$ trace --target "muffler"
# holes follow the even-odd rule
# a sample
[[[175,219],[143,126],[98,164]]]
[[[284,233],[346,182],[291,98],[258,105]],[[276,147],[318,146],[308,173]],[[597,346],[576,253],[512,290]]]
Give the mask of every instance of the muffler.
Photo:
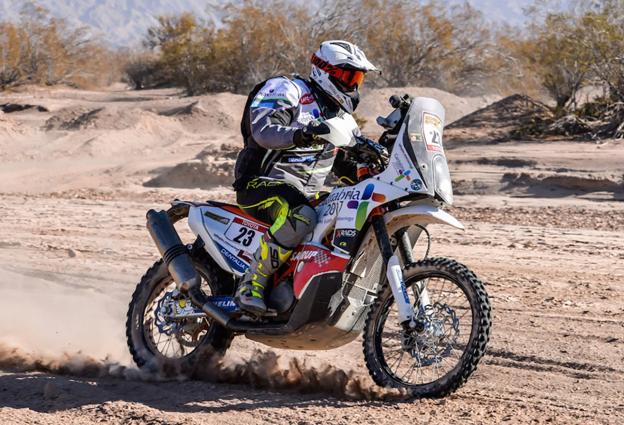
[[[165,211],[158,212],[152,209],[147,212],[147,228],[165,263],[179,290],[185,293],[191,288],[200,285],[201,279],[194,267],[186,246],[182,242],[178,234]]]
[[[147,212],[147,228],[167,267],[179,290],[188,295],[193,303],[201,308],[203,312],[226,328],[231,319],[226,312],[207,300],[206,296],[200,291],[201,279],[196,270],[186,247],[182,242],[166,211],[156,211],[152,209]]]

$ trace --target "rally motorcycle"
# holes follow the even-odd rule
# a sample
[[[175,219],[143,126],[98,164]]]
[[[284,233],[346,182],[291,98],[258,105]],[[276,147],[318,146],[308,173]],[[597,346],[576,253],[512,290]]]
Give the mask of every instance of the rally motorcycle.
[[[401,389],[416,397],[445,396],[460,387],[471,375],[484,354],[491,329],[490,303],[483,284],[469,268],[449,258],[428,257],[430,242],[429,224],[442,224],[463,230],[463,224],[440,208],[453,202],[451,180],[442,142],[445,110],[439,102],[431,98],[413,98],[392,96],[393,112],[376,120],[385,130],[378,142],[354,136],[358,127],[353,117],[347,114],[324,121],[331,130],[323,139],[348,153],[357,165],[357,184],[339,187],[311,201],[318,214],[318,224],[275,275],[264,296],[269,310],[260,317],[239,309],[232,295],[269,225],[244,213],[237,206],[215,201],[199,202],[175,200],[167,211],[148,211],[146,225],[162,257],[148,270],[134,292],[127,316],[126,334],[131,355],[140,367],[178,370],[191,375],[215,353],[225,353],[234,337],[240,335],[271,347],[306,350],[326,350],[345,345],[362,334],[365,361],[372,379],[381,386]],[[196,240],[184,245],[173,224],[185,218]],[[414,259],[415,243],[424,235],[427,248],[422,259]]]

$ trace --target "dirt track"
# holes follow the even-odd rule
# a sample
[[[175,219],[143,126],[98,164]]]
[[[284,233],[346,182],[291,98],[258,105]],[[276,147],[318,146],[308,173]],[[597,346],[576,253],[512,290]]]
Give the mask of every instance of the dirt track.
[[[624,423],[624,204],[608,192],[575,193],[544,188],[536,193],[517,188],[507,191],[495,184],[509,168],[474,162],[456,164],[456,179],[494,182],[483,193],[459,196],[453,211],[467,226],[466,233],[432,226],[434,256],[451,256],[470,266],[485,282],[493,304],[494,326],[488,353],[471,379],[457,393],[445,399],[410,402],[384,398],[369,380],[363,363],[360,340],[334,351],[310,353],[267,349],[238,338],[226,357],[226,367],[248,365],[238,384],[203,382],[158,382],[134,370],[124,345],[125,310],[137,280],[157,256],[143,225],[147,208],[162,207],[173,197],[231,199],[232,193],[222,188],[206,191],[188,189],[144,188],[135,183],[149,177],[132,164],[120,168],[123,177],[116,180],[100,157],[89,156],[95,165],[78,184],[69,178],[55,180],[66,168],[46,166],[46,158],[28,158],[17,152],[1,163],[4,193],[0,195],[0,299],[5,301],[0,312],[0,423],[233,423],[501,423]],[[592,146],[562,142],[568,157],[535,155],[535,150],[514,145],[514,156],[537,161],[531,172],[542,172],[557,162],[566,161],[568,171],[589,167],[605,174],[602,163],[585,161]],[[610,174],[620,173],[624,158],[622,145],[609,144]],[[484,153],[477,147],[449,151],[452,161],[471,160]],[[18,191],[20,175],[35,175],[37,189]],[[508,156],[506,145],[488,147],[487,157]],[[247,362],[257,348],[264,350],[262,365]],[[189,144],[176,158],[194,154],[202,147]],[[11,181],[8,176],[22,164],[30,168]],[[154,150],[146,160],[154,162],[160,151]],[[288,364],[291,358],[298,358],[297,368]],[[49,191],[41,184],[50,178]],[[274,365],[272,352],[281,357]],[[256,388],[265,383],[273,388]]]
[[[388,423],[464,421],[478,423],[498,422],[617,423],[624,418],[624,344],[622,283],[624,279],[622,225],[610,230],[556,227],[545,221],[542,226],[520,224],[536,207],[525,201],[521,214],[505,211],[505,224],[498,224],[497,207],[473,215],[468,207],[459,212],[469,226],[466,234],[437,228],[433,255],[452,255],[474,268],[487,283],[494,309],[494,330],[488,356],[468,384],[455,395],[443,400],[408,403],[346,400],[326,394],[301,395],[297,392],[315,392],[314,382],[301,382],[294,389],[270,392],[245,385],[214,384],[205,382],[157,383],[117,378],[81,378],[33,372],[5,372],[0,378],[0,419],[4,422],[16,420],[54,422],[67,421],[157,422],[284,423],[351,422]],[[123,316],[126,303],[138,277],[155,256],[143,226],[143,212],[158,201],[137,201],[9,196],[2,197],[1,207],[5,214],[0,234],[0,257],[4,275],[13,277],[2,285],[3,299],[14,300],[2,314],[2,335],[10,335],[23,351],[40,350],[53,354],[41,358],[56,358],[62,350],[72,352],[81,349],[98,359],[111,352],[113,360],[128,363],[123,344]],[[329,363],[345,371],[356,369],[365,375],[359,341],[333,352],[314,353],[278,352],[282,357],[298,356],[317,368]],[[248,359],[254,346],[243,339],[231,351]],[[591,203],[581,202],[586,220],[591,223]],[[104,373],[104,367],[77,371],[88,375]],[[564,204],[558,215],[574,212],[577,207]],[[4,353],[0,365],[7,366],[15,354]],[[19,312],[26,313],[25,323],[14,319]],[[27,332],[20,341],[18,329],[23,326]],[[488,197],[487,202],[496,203],[500,200]]]

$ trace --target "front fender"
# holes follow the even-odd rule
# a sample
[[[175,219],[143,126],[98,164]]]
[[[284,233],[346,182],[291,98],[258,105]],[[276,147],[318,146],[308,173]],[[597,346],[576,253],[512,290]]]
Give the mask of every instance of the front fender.
[[[428,225],[426,224],[443,224],[451,226],[461,230],[465,229],[462,223],[450,214],[435,206],[428,204],[412,204],[412,205],[387,213],[384,217],[389,234],[393,234],[397,230],[406,226],[406,221],[409,225],[414,224]]]
[[[385,214],[384,218],[389,235],[395,234],[398,230],[416,225],[425,226],[429,224],[445,224],[461,230],[465,230],[463,224],[450,214],[433,205],[424,203],[420,204],[413,204]],[[369,228],[355,256],[355,261],[352,263],[349,271],[361,277],[367,276],[368,272],[374,268],[374,263],[380,260],[380,255],[373,229]],[[413,228],[417,233],[415,238],[410,235],[412,243],[416,243],[420,230]]]

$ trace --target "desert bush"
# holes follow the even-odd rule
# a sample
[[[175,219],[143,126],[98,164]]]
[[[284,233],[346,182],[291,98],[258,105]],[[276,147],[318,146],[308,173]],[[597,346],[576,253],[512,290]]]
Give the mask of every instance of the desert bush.
[[[379,86],[404,86],[410,84],[433,85],[463,93],[479,86],[480,81],[493,71],[490,65],[488,48],[491,37],[479,12],[467,5],[449,9],[439,2],[423,5],[402,0],[357,0],[349,2],[326,1],[324,6],[315,11],[287,0],[249,0],[240,4],[227,6],[219,29],[209,22],[201,22],[189,14],[171,17],[160,17],[157,25],[149,29],[145,45],[158,55],[157,68],[164,75],[169,75],[175,84],[185,88],[188,94],[217,90],[246,92],[258,82],[268,77],[295,72],[305,75],[309,72],[309,57],[322,40],[342,38],[350,40],[362,47],[370,58],[383,70],[382,76],[372,78],[368,84]]]
[[[551,124],[538,127],[546,134],[578,135],[591,138],[624,137],[624,41],[624,3],[617,0],[598,0],[594,2],[573,2],[567,11],[550,12],[545,1],[537,1],[531,12],[532,16],[542,16],[529,27],[530,31],[510,42],[510,55],[518,58],[526,72],[537,77],[541,85],[556,103],[554,120]],[[578,91],[586,86],[603,90],[603,95],[581,105],[577,105]]]
[[[141,50],[128,53],[122,67],[122,80],[127,83],[136,90],[152,88],[171,83],[160,71],[162,69],[159,64],[158,57],[151,52]]]
[[[518,58],[531,73],[538,77],[542,86],[556,103],[558,114],[563,115],[576,109],[576,93],[584,86],[590,85],[607,87],[614,99],[624,99],[624,3],[617,0],[597,0],[593,2],[572,2],[569,10],[554,12],[550,11],[548,2],[542,0],[535,3],[530,12],[534,20],[527,32],[516,37],[510,45],[510,54]]]
[[[518,45],[520,54],[526,58],[533,71],[540,79],[543,86],[554,100],[558,111],[564,111],[569,102],[575,100],[577,91],[585,84],[590,70],[591,58],[589,50],[585,46],[583,39],[586,35],[585,30],[578,17],[564,13],[547,15],[545,22],[531,26],[531,37]]]
[[[0,22],[0,89],[26,83],[51,85],[56,84],[65,84],[80,87],[110,83],[118,70],[114,63],[114,55],[99,43],[89,38],[85,28],[70,28],[63,19],[53,18],[46,9],[29,2],[23,7],[19,23]],[[103,69],[109,70],[103,73]],[[106,63],[106,67],[101,66]]]
[[[169,81],[176,85],[184,87],[188,94],[192,95],[217,88],[212,85],[216,82],[211,76],[216,64],[213,52],[215,47],[214,39],[215,31],[212,26],[199,20],[189,13],[185,13],[179,16],[162,16],[158,18],[158,25],[149,29],[145,43],[146,47],[157,53],[159,57],[153,62],[154,70],[160,80]]]

